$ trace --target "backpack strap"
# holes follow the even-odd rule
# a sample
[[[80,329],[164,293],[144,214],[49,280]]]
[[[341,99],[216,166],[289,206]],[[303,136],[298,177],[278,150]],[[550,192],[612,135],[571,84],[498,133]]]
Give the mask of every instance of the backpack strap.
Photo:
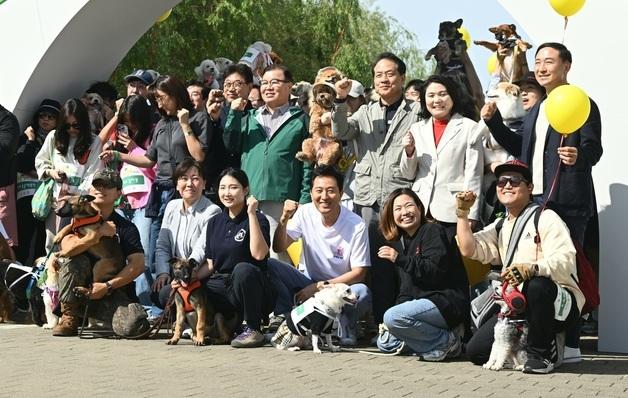
[[[516,252],[518,244],[524,229],[531,217],[536,214],[540,214],[538,204],[530,203],[515,220],[515,224],[512,231],[508,245],[507,250],[506,257],[506,261],[502,263],[506,268],[509,267],[514,257],[514,253]],[[538,222],[538,218],[536,221]]]

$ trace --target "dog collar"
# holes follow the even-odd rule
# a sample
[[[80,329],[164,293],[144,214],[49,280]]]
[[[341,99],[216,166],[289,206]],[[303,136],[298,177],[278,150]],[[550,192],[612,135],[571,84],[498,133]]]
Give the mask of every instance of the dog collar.
[[[75,232],[80,228],[87,225],[95,224],[102,221],[102,217],[100,214],[96,214],[96,215],[89,217],[79,219],[75,218],[72,219],[72,231]]]

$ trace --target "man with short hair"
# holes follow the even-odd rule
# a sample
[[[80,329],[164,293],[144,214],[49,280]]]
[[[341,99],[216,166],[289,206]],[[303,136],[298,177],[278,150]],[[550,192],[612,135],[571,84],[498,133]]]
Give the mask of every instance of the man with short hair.
[[[191,101],[196,111],[204,111],[206,103],[208,97],[208,93],[203,85],[203,83],[197,80],[190,80],[187,85],[187,91],[189,95]]]
[[[61,305],[62,316],[59,323],[53,330],[53,336],[77,336],[79,319],[83,314],[83,303],[80,297],[76,295],[75,288],[80,287],[89,288],[88,301],[88,316],[95,319],[105,327],[113,327],[115,333],[124,336],[138,335],[149,327],[145,313],[137,303],[137,311],[131,311],[133,304],[136,300],[132,283],[144,270],[144,254],[137,228],[129,221],[114,211],[114,204],[121,195],[122,181],[117,171],[109,169],[104,169],[95,173],[89,193],[93,198],[91,205],[98,211],[104,222],[97,230],[97,236],[99,240],[104,237],[116,237],[125,258],[125,263],[119,265],[119,270],[116,276],[106,281],[93,279],[92,270],[94,264],[85,247],[77,253],[72,253],[67,257],[59,257],[58,252],[52,254],[49,260],[58,267],[59,298]],[[81,245],[86,237],[70,235],[63,239],[65,243],[75,242]]]
[[[337,98],[335,108],[332,112],[332,131],[335,138],[350,141],[355,138],[358,148],[357,163],[354,169],[355,176],[354,203],[356,213],[362,216],[366,223],[377,222],[379,215],[379,209],[391,192],[397,188],[412,186],[413,181],[402,177],[399,168],[400,161],[404,148],[401,140],[412,124],[419,120],[419,104],[404,100],[403,95],[406,67],[405,63],[396,55],[387,52],[379,55],[373,66],[374,87],[380,97],[379,101],[361,107],[348,118],[348,106],[346,100],[351,88],[344,79],[336,83]]]
[[[369,289],[364,283],[368,270],[371,265],[367,230],[365,224],[360,217],[341,205],[343,177],[337,170],[330,166],[316,168],[313,173],[311,191],[312,203],[301,205],[289,199],[285,201],[279,224],[275,233],[273,246],[275,251],[280,252],[286,250],[288,246],[300,238],[302,239],[302,255],[298,270],[291,266],[277,261],[269,261],[269,272],[278,292],[275,315],[286,314],[291,310],[294,296],[297,302],[303,302],[330,283],[344,283],[351,286],[352,291],[360,297],[355,307],[345,307],[340,321],[342,326],[341,341],[342,345],[355,345],[357,341],[357,320],[371,310],[371,297]]]
[[[508,283],[511,288],[520,288],[526,299],[525,317],[529,327],[526,350],[528,357],[523,369],[524,373],[550,373],[560,362],[561,343],[556,343],[556,333],[567,330],[576,324],[585,301],[584,296],[577,284],[576,253],[568,228],[556,213],[549,209],[543,210],[530,200],[533,191],[532,174],[527,165],[517,160],[513,160],[496,167],[498,200],[507,208],[507,216],[497,220],[474,234],[469,226],[468,217],[469,211],[477,196],[469,191],[457,194],[457,238],[461,254],[485,264],[502,264],[502,283]],[[482,325],[467,344],[467,355],[474,364],[482,366],[489,358],[494,338],[494,331],[498,314]]]
[[[245,98],[237,98],[231,102],[223,136],[226,148],[234,153],[241,153],[242,168],[249,176],[251,193],[259,200],[259,208],[269,220],[272,237],[282,214],[284,200],[289,199],[303,204],[310,201],[309,185],[311,166],[300,161],[295,158],[296,153],[301,150],[302,141],[309,137],[308,124],[308,117],[302,110],[289,104],[290,92],[293,82],[292,74],[285,65],[273,64],[265,69],[260,86],[265,105],[256,110],[246,110],[248,102]],[[280,257],[276,251],[271,251],[271,257],[276,258]],[[282,259],[289,261],[288,256],[282,253]]]

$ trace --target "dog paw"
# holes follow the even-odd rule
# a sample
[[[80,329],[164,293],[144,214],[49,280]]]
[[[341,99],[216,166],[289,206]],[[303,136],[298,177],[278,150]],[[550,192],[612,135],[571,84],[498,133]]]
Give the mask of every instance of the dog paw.
[[[49,330],[54,328],[54,326],[50,324],[45,324],[41,327],[45,330]]]
[[[180,339],[174,339],[174,338],[169,340],[165,343],[168,345],[177,345],[177,344],[179,340]]]
[[[296,346],[295,347],[291,347],[287,348],[287,350],[293,352],[300,351],[301,349],[300,347]]]
[[[202,346],[206,345],[205,340],[206,339],[198,339],[194,338],[193,341],[194,346]]]
[[[513,366],[513,370],[520,371],[522,371],[524,369],[524,365],[522,364],[518,364],[520,365]]]
[[[341,347],[340,346],[336,346],[332,345],[330,347],[330,351],[333,352],[339,352],[341,351]]]
[[[323,352],[319,349],[313,349],[313,353],[318,354],[322,354]]]
[[[485,363],[482,367],[485,369],[489,370],[491,368],[491,364],[489,362]]]

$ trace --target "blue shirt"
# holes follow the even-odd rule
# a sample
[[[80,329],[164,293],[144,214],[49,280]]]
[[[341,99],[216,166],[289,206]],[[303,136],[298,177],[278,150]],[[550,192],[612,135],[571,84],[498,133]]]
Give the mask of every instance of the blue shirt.
[[[205,257],[212,260],[215,272],[220,273],[231,273],[238,263],[245,262],[262,267],[266,267],[266,259],[260,261],[253,258],[250,251],[250,233],[249,220],[246,207],[245,206],[241,213],[234,218],[230,217],[227,209],[209,220],[207,226],[205,253]],[[256,214],[264,238],[268,245],[270,245],[270,226],[266,217],[258,211]]]

